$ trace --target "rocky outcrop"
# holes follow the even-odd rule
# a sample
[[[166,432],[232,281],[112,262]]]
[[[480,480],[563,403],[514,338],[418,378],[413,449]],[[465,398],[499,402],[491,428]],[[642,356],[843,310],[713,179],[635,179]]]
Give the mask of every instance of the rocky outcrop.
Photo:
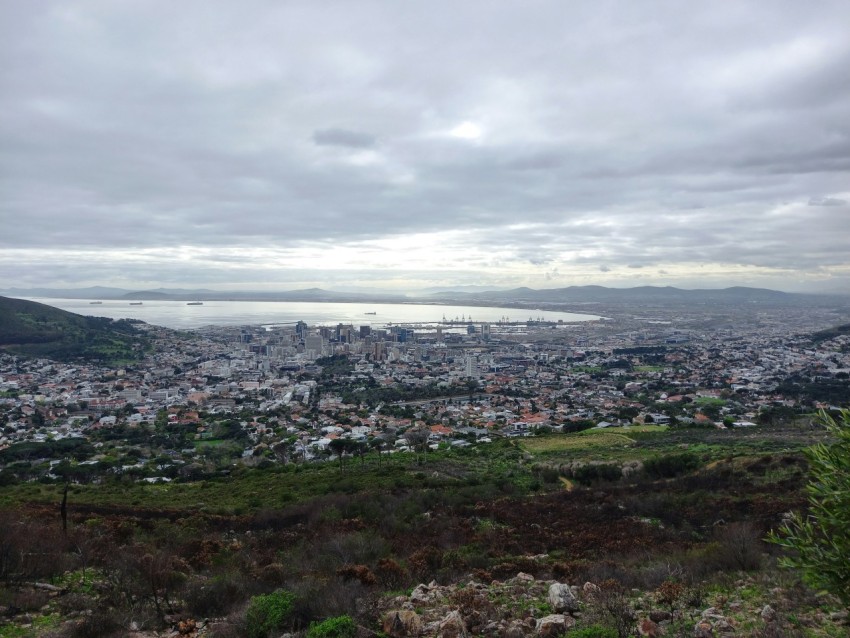
[[[441,638],[468,638],[469,634],[464,620],[459,611],[455,610],[450,612],[440,621],[438,635]]]
[[[542,638],[555,638],[561,635],[574,626],[576,622],[574,618],[560,614],[549,615],[537,620],[535,629],[538,636]]]
[[[382,624],[384,632],[392,638],[415,638],[419,636],[436,636],[440,638],[467,638],[472,635],[482,635],[491,638],[524,638],[532,636],[555,638],[562,635],[577,623],[571,615],[579,610],[578,588],[571,588],[569,584],[535,579],[532,575],[521,572],[511,579],[486,583],[471,581],[465,583],[442,586],[434,582],[418,585],[407,597],[397,597],[387,601]]]
[[[417,636],[421,634],[423,629],[423,624],[421,618],[415,611],[403,609],[401,610],[392,611],[384,615],[382,625],[383,631],[392,638],[405,638]]]
[[[578,599],[572,591],[569,585],[560,583],[554,583],[549,587],[548,596],[548,601],[551,608],[556,612],[566,612],[570,613],[579,611],[580,607]]]

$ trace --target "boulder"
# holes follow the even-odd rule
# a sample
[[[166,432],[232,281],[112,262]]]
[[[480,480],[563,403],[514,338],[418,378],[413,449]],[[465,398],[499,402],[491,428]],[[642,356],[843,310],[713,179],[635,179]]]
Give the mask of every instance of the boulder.
[[[764,606],[760,613],[761,618],[767,623],[774,622],[777,618],[777,613],[769,604]]]
[[[554,638],[562,635],[570,628],[575,625],[575,620],[571,618],[566,617],[562,614],[552,614],[539,619],[536,624],[536,633],[542,638]]]
[[[555,611],[561,613],[578,611],[580,608],[579,602],[573,593],[569,585],[558,583],[554,583],[549,587],[548,598],[550,607]]]
[[[430,591],[430,587],[420,583],[411,593],[409,597],[410,602],[415,605],[422,604],[426,604],[430,602],[432,598]]]
[[[693,634],[694,638],[714,638],[714,635],[711,624],[708,620],[699,620],[694,627]]]
[[[395,610],[387,613],[384,617],[382,624],[383,631],[392,638],[405,638],[419,635],[422,630],[422,620],[416,612],[408,610]]]
[[[841,610],[830,613],[829,617],[832,621],[841,623],[848,621],[848,610]]]
[[[440,623],[438,633],[439,638],[468,638],[468,631],[465,623],[460,613],[456,610],[446,615]]]
[[[715,632],[724,633],[734,633],[735,629],[733,625],[729,619],[724,618],[715,622],[712,627]]]
[[[527,631],[527,629],[521,621],[513,620],[508,623],[504,628],[502,635],[503,638],[525,638]]]

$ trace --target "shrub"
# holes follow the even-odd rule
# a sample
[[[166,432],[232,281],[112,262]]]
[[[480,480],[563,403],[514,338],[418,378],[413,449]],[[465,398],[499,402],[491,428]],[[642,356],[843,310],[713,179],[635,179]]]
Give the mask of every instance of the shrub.
[[[597,482],[605,481],[610,482],[619,480],[622,475],[622,471],[619,465],[613,464],[603,464],[593,463],[578,467],[573,470],[573,478],[580,483],[587,485]]]
[[[845,605],[850,605],[850,490],[850,410],[840,410],[838,419],[821,410],[818,420],[836,440],[831,445],[820,444],[806,451],[810,466],[810,478],[807,488],[810,514],[805,518],[797,513],[776,533],[771,533],[769,540],[796,552],[794,556],[784,557],[782,565],[801,569],[806,580],[814,586],[825,589],[839,597]]]
[[[695,454],[684,452],[683,453],[673,454],[647,459],[644,463],[644,470],[648,476],[655,479],[672,478],[696,470],[700,464],[699,458]]]
[[[353,638],[356,634],[357,628],[355,623],[350,616],[346,615],[330,618],[318,623],[311,623],[307,633],[307,638]]]
[[[272,631],[283,629],[284,625],[292,613],[294,605],[294,597],[291,593],[284,590],[277,590],[269,594],[251,597],[245,618],[248,638],[267,638]]]
[[[713,556],[718,562],[718,568],[726,570],[756,571],[762,566],[762,552],[760,535],[750,523],[744,522],[737,522],[717,528],[714,536],[718,546]]]
[[[246,599],[246,583],[234,575],[226,574],[207,580],[193,580],[189,582],[184,592],[184,598],[188,609],[191,613],[202,616],[225,615]]]

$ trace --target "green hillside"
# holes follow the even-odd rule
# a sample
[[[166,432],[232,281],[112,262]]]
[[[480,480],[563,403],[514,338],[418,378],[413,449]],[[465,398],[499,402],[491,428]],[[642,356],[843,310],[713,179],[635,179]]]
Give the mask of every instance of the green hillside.
[[[132,321],[78,315],[36,302],[4,297],[0,297],[0,349],[13,354],[32,357],[45,357],[60,361],[91,360],[106,363],[118,363],[138,359],[147,347],[148,340],[144,332]]]

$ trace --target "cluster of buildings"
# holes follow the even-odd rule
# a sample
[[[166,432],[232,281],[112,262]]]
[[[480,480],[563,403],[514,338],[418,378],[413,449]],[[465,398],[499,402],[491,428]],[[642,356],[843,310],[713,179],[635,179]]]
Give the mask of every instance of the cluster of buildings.
[[[282,462],[327,458],[343,448],[332,441],[352,442],[346,450],[407,450],[417,439],[430,446],[470,446],[499,437],[526,436],[541,432],[644,423],[730,427],[758,424],[762,411],[779,406],[790,410],[830,407],[782,391],[788,378],[846,380],[850,371],[850,335],[815,342],[789,322],[763,317],[758,321],[712,325],[686,318],[652,316],[570,324],[533,321],[517,324],[463,323],[375,327],[353,325],[207,328],[188,334],[147,326],[157,348],[142,363],[120,369],[0,356],[0,472],[5,452],[17,445],[76,439],[97,441],[88,463],[103,455],[103,431],[180,431],[179,445],[140,446],[136,436],[134,463],[139,479],[164,478],[163,467],[171,465],[173,478],[180,466],[228,462]],[[229,438],[231,456],[213,452],[222,438]]]

